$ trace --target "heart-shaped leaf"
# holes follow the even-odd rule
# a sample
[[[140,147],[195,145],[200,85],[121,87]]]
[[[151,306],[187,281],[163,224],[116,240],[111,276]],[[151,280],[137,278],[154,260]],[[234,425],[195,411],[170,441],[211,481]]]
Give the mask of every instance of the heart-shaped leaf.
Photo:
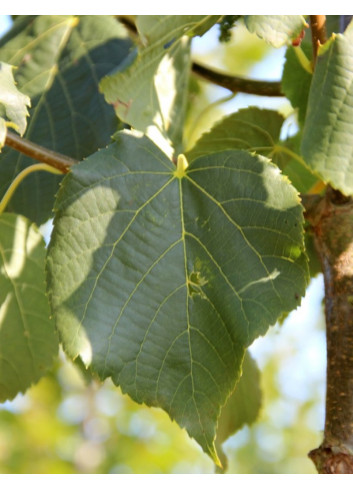
[[[147,137],[125,131],[118,134],[116,142],[73,168],[65,178],[57,199],[54,229],[48,255],[48,279],[51,303],[65,351],[73,358],[79,355],[102,379],[109,377],[136,401],[161,407],[194,437],[207,453],[218,463],[214,445],[217,421],[221,408],[233,390],[238,379],[246,347],[258,336],[265,333],[283,311],[289,311],[298,305],[306,287],[308,272],[303,242],[303,215],[297,192],[267,158],[235,150],[221,152],[196,159],[187,167],[185,157],[179,156],[177,168]]]
[[[0,217],[0,401],[13,398],[20,392],[24,392],[29,386],[40,378],[52,364],[58,350],[58,340],[54,325],[54,321],[49,318],[50,313],[48,301],[45,292],[45,279],[44,270],[45,246],[44,241],[38,229],[25,218],[17,215],[4,213]]]

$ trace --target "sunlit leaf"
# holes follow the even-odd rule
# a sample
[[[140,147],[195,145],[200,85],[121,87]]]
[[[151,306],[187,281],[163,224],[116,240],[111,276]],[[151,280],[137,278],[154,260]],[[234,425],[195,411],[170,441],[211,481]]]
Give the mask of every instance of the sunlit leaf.
[[[352,65],[353,49],[353,28],[348,28],[344,35],[338,34],[325,44],[319,52],[310,92],[307,113],[303,133],[302,152],[306,161],[322,178],[326,182],[347,195],[353,195],[353,154],[352,150],[353,142],[353,69]]]
[[[249,30],[251,32],[256,34],[274,47],[278,48],[289,43],[296,38],[305,27],[307,27],[307,23],[302,15],[245,15],[244,18],[245,24]]]
[[[4,129],[6,121],[10,122],[12,127],[22,136],[26,128],[28,112],[27,107],[30,106],[30,98],[22,93],[17,89],[13,75],[13,67],[6,63],[0,62],[0,150],[3,145],[5,138],[5,134]]]
[[[185,112],[186,108],[188,77],[190,69],[190,44],[189,40],[192,36],[201,35],[206,31],[218,20],[219,16],[174,15],[158,16],[137,16],[137,27],[141,41],[136,58],[132,64],[125,69],[119,67],[115,73],[104,78],[100,84],[101,89],[109,103],[113,105],[119,118],[137,129],[147,134],[171,157],[174,151],[169,146],[180,149]]]
[[[2,148],[5,142],[7,131],[7,127],[5,119],[2,117],[0,117],[0,149]]]
[[[296,307],[305,291],[308,276],[307,261],[303,249],[303,215],[297,192],[267,159],[242,151],[230,150],[195,159],[188,168],[184,157],[179,158],[177,168],[148,138],[129,132],[121,132],[115,143],[74,167],[64,180],[57,199],[54,229],[48,256],[48,280],[50,299],[65,350],[73,358],[79,355],[102,379],[109,377],[136,401],[161,407],[186,430],[214,460],[218,461],[214,445],[217,419],[239,376],[245,348],[258,336],[265,333],[282,312]]]
[[[22,216],[11,214],[1,214],[0,219],[0,401],[14,398],[19,392],[23,392],[33,383],[37,381],[51,367],[58,350],[58,342],[53,322],[49,317],[49,306],[45,291],[44,261],[45,255],[45,247],[43,239],[37,228]]]

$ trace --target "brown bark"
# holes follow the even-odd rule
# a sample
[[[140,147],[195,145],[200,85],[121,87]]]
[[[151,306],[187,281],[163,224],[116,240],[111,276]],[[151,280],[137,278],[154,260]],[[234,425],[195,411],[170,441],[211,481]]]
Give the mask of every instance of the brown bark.
[[[78,161],[73,159],[68,156],[55,152],[23,138],[8,130],[5,141],[5,145],[10,147],[30,157],[35,160],[45,163],[57,169],[63,173],[67,173],[72,165],[77,163]]]
[[[312,35],[313,56],[314,64],[315,64],[318,51],[320,45],[324,44],[326,41],[326,15],[311,15],[310,20]]]
[[[326,406],[324,438],[320,446],[308,453],[320,474],[353,474],[353,199],[345,196],[328,186],[324,197],[313,196],[303,203],[306,208],[306,216],[312,227],[316,248],[321,261],[322,271],[324,276],[327,355],[326,390]],[[314,15],[310,17],[312,38],[314,66],[320,44],[324,44],[326,40],[326,16]]]
[[[311,222],[316,246],[321,262],[325,285],[325,301],[327,352],[326,416],[325,421],[324,439],[320,447],[310,452],[309,456],[315,464],[319,473],[353,473],[353,200],[344,196],[338,192],[328,187],[325,197],[314,203],[307,213],[307,219]]]
[[[233,92],[238,92],[262,96],[275,97],[280,97],[284,96],[282,91],[280,82],[272,81],[253,80],[234,76],[232,75],[226,74],[199,64],[200,63],[192,62],[192,72],[205,80],[209,81]]]

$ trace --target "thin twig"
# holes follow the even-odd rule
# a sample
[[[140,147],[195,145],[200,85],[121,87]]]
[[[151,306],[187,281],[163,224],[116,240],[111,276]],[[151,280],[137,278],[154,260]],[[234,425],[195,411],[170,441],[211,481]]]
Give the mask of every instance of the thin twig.
[[[117,15],[116,17],[126,28],[129,32],[129,33],[134,35],[138,35],[138,32],[135,23],[132,21],[130,16],[124,15]]]
[[[192,69],[193,73],[208,81],[228,89],[233,92],[239,92],[263,96],[274,97],[280,97],[285,95],[282,92],[280,82],[274,81],[265,81],[248,79],[226,74],[204,66],[194,62],[192,65]]]
[[[316,61],[318,51],[319,46],[324,44],[327,40],[326,35],[326,15],[310,15],[311,32],[312,36],[313,56],[313,61],[315,65]]]
[[[67,173],[72,165],[78,163],[78,161],[67,156],[53,151],[23,138],[8,130],[4,144],[30,157],[35,160],[42,162],[57,169],[62,173]]]

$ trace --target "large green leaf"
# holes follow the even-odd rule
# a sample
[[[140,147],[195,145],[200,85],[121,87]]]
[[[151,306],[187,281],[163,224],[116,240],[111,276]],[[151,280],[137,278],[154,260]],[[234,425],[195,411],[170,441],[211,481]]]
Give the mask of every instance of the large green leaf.
[[[249,31],[256,34],[274,47],[278,48],[289,43],[296,38],[307,25],[303,15],[245,15],[244,18],[245,24]]]
[[[110,135],[117,130],[117,120],[113,110],[104,100],[98,89],[99,80],[127,55],[131,43],[126,39],[124,30],[114,18],[107,16],[54,16],[21,17],[0,45],[0,59],[18,67],[14,73],[20,91],[31,97],[32,104],[26,137],[39,144],[77,159],[81,159],[110,142]],[[22,183],[12,200],[8,209],[23,214],[40,224],[51,216],[54,199],[61,178],[42,172],[30,176]],[[34,163],[31,159],[5,147],[0,157],[0,194],[4,193],[16,174],[28,165]]]
[[[353,195],[353,67],[352,63],[353,53],[353,28],[348,29],[345,34],[334,35],[331,40],[326,43],[319,52],[309,96],[307,115],[303,131],[302,152],[306,161],[321,177],[327,183],[347,195]]]
[[[58,354],[58,341],[53,320],[49,318],[50,312],[45,289],[45,278],[44,269],[45,247],[44,241],[38,229],[22,216],[4,213],[0,217],[0,401],[14,398],[19,392],[23,392],[33,383],[37,381],[52,365],[53,359]]]
[[[102,379],[109,377],[136,401],[163,408],[217,461],[214,445],[217,419],[221,408],[232,391],[239,376],[245,349],[259,335],[264,334],[282,312],[296,307],[305,291],[308,273],[306,258],[303,248],[302,209],[296,191],[268,159],[241,151],[226,151],[195,159],[187,169],[183,167],[184,157],[178,157],[178,168],[148,139],[139,134],[124,132],[118,134],[116,142],[78,165],[66,176],[57,198],[54,228],[48,254],[48,279],[50,299],[65,351],[73,358],[79,355]]]
[[[207,30],[218,20],[219,16],[174,15],[158,16],[137,16],[136,23],[141,41],[136,58],[130,66],[104,78],[100,85],[101,89],[109,103],[113,105],[119,118],[139,130],[149,135],[169,156],[173,155],[172,145],[176,150],[176,155],[181,149],[183,122],[186,108],[188,79],[190,68],[190,47],[189,38],[195,35],[201,35]]]
[[[30,106],[30,98],[22,93],[17,89],[13,75],[13,67],[6,63],[0,62],[0,151],[4,143],[6,135],[6,125],[10,124],[21,136],[26,128],[26,118],[28,114],[27,106]]]

